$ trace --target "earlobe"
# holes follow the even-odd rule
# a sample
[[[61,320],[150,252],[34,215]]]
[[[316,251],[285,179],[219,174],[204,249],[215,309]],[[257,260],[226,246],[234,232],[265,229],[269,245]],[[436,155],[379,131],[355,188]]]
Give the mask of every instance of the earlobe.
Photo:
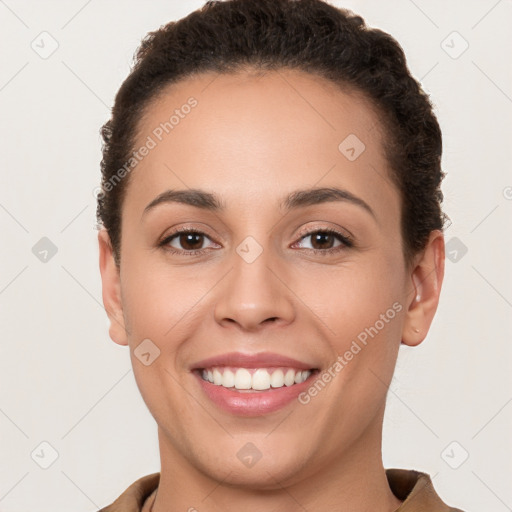
[[[407,310],[402,333],[402,343],[411,346],[419,345],[425,338],[427,334],[438,306],[440,293],[444,275],[444,237],[441,231],[436,230],[431,233],[425,248],[416,260],[410,274],[410,290],[407,296],[409,306]]]
[[[102,228],[98,233],[99,253],[99,264],[102,283],[102,296],[104,307],[110,321],[109,334],[112,340],[119,345],[128,345],[127,332],[126,332],[121,295],[119,270],[115,262],[110,238],[106,229]]]

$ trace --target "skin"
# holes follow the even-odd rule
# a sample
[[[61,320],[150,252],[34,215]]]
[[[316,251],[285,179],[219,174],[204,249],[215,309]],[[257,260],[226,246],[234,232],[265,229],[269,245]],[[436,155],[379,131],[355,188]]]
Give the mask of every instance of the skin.
[[[121,268],[116,267],[106,230],[99,231],[100,267],[105,307],[111,321],[109,333],[115,343],[129,346],[134,374],[144,401],[157,422],[161,460],[161,479],[153,511],[213,511],[308,510],[395,511],[401,504],[388,487],[381,455],[382,425],[387,389],[392,377],[400,344],[415,346],[425,338],[437,308],[444,270],[444,242],[442,232],[433,231],[425,249],[406,266],[400,228],[400,199],[384,157],[378,116],[362,96],[300,71],[281,70],[258,75],[245,72],[234,75],[203,74],[170,86],[147,110],[141,122],[137,146],[192,95],[199,103],[133,170],[122,209]],[[403,308],[306,406],[294,401],[281,410],[254,418],[239,417],[220,410],[204,394],[189,368],[195,361],[229,352],[274,352],[308,362],[323,371],[348,350],[353,340],[398,301]],[[339,187],[367,202],[374,214],[348,201],[316,204],[285,212],[278,203],[293,191],[313,187]],[[179,203],[161,204],[143,215],[145,206],[167,189],[186,190],[190,188],[216,193],[225,205],[225,211],[215,213]],[[169,245],[183,254],[173,254],[157,243],[181,227],[193,227],[206,234],[193,242],[204,253],[189,256],[186,238],[175,238]],[[341,246],[336,237],[315,243],[315,237],[303,233],[332,228],[353,236],[355,245],[330,254],[327,249]],[[366,149],[355,161],[349,161],[337,147],[351,132],[364,142]],[[160,356],[149,366],[142,365],[133,351],[147,337],[160,349]],[[254,238],[264,251],[249,265],[235,250],[248,235]],[[247,469],[235,455],[249,441],[263,454],[257,464]],[[326,254],[314,254],[313,247]]]

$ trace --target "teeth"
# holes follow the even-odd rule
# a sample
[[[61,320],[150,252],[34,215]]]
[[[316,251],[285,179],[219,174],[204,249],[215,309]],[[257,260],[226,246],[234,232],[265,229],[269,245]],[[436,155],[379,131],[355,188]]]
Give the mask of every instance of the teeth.
[[[294,384],[295,380],[295,371],[291,369],[289,369],[284,376],[284,383],[286,386],[290,386]]]
[[[251,375],[249,371],[243,368],[239,368],[236,372],[234,379],[234,387],[237,389],[251,389],[252,380]]]
[[[287,387],[304,382],[312,373],[308,370],[297,370],[289,368],[269,370],[265,368],[251,369],[251,371],[244,368],[230,369],[223,367],[217,367],[210,369],[203,369],[202,374],[203,379],[215,385],[242,390],[247,390],[251,389],[260,391],[287,386]]]
[[[222,385],[226,387],[234,387],[235,385],[235,374],[230,370],[225,370],[223,374],[222,379],[221,385]]]
[[[270,378],[270,383],[273,388],[283,387],[284,385],[284,374],[282,370],[277,370],[272,373],[272,374]]]
[[[219,370],[218,369],[214,369],[213,372],[213,383],[217,385],[222,385],[223,377]]]
[[[300,383],[305,381],[309,375],[306,370],[301,372],[297,372],[295,376],[295,383]]]
[[[252,376],[252,389],[259,390],[263,390],[270,389],[271,385],[271,379],[270,375],[267,370],[262,369],[258,369]]]

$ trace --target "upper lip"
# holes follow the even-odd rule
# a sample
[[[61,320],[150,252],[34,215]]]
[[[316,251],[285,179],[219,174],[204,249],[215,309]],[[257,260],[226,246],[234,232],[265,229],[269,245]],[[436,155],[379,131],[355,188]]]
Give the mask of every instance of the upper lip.
[[[248,368],[281,367],[287,367],[305,370],[315,369],[314,365],[299,360],[275,353],[265,352],[250,354],[239,352],[231,352],[201,360],[193,364],[190,369],[194,370],[214,367],[217,366],[226,366]]]

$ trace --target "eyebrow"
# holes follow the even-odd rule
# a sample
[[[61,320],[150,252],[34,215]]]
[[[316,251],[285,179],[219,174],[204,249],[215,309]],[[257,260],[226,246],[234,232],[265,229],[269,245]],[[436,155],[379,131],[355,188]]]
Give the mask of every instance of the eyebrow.
[[[329,202],[349,202],[364,209],[375,218],[375,214],[371,207],[362,199],[345,190],[334,187],[324,187],[322,188],[313,188],[295,191],[291,193],[283,200],[279,204],[280,208],[288,211],[307,206],[316,205]],[[190,189],[186,190],[168,190],[160,194],[149,203],[145,208],[143,212],[143,216],[158,205],[165,203],[178,203],[193,206],[207,211],[218,212],[224,211],[226,208],[225,204],[215,194],[198,189]]]

